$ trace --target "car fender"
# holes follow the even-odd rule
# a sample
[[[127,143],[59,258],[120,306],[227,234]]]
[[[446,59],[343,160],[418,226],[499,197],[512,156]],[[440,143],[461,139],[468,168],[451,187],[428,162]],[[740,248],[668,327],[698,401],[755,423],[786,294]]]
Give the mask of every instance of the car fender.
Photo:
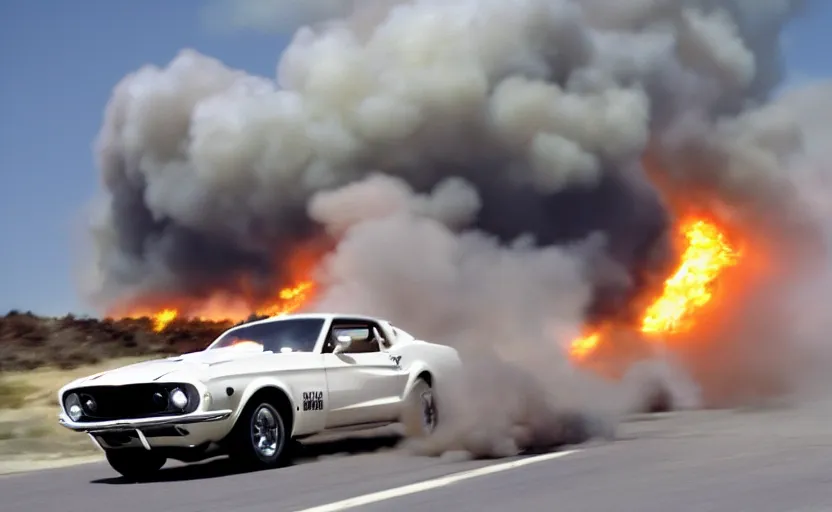
[[[244,390],[239,399],[238,404],[232,416],[234,425],[236,424],[246,406],[251,398],[258,392],[266,388],[274,388],[284,393],[289,401],[292,416],[291,421],[294,431],[297,425],[297,408],[295,399],[291,387],[281,379],[270,376],[262,376],[254,379],[246,385]]]
[[[409,370],[409,377],[405,387],[405,391],[403,397],[405,399],[410,395],[420,376],[424,373],[430,374],[431,382],[435,383],[437,376],[436,374],[424,360],[417,360],[412,363]]]

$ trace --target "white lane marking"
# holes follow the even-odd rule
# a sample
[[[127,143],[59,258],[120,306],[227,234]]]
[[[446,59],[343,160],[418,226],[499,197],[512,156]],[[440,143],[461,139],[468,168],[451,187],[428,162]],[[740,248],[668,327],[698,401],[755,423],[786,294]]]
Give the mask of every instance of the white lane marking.
[[[567,451],[555,452],[499,464],[490,465],[476,469],[453,474],[447,476],[368,494],[336,502],[297,511],[298,512],[336,512],[360,506],[374,503],[429,490],[447,486],[462,481],[478,477],[505,471],[558,458],[578,452],[580,450],[571,450]]]

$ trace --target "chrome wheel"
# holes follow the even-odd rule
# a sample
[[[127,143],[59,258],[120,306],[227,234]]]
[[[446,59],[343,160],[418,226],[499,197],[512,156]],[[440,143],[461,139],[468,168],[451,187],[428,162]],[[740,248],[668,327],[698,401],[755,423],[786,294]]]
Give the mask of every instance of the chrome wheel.
[[[437,414],[434,399],[432,392],[429,390],[421,393],[420,395],[422,427],[425,433],[432,433],[436,426],[437,418]]]
[[[437,427],[439,418],[439,408],[433,391],[430,385],[420,376],[408,393],[400,419],[405,431],[406,437],[417,439],[431,436]]]
[[[289,404],[281,402],[279,397],[268,397],[260,395],[252,397],[246,405],[232,431],[222,443],[226,452],[235,464],[242,468],[255,470],[280,467],[289,460],[286,447],[291,438],[292,426],[292,412]]]
[[[275,410],[269,406],[265,404],[259,406],[252,416],[251,440],[254,448],[261,457],[268,459],[272,458],[277,453],[282,434],[280,426]]]

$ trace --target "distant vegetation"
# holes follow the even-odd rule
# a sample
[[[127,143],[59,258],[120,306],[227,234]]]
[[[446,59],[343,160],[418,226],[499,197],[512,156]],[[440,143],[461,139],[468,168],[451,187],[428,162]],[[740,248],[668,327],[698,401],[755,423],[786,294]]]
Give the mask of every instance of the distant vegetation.
[[[230,327],[231,323],[178,319],[160,333],[153,332],[152,320],[148,318],[132,319],[100,319],[77,318],[71,315],[59,318],[42,317],[29,313],[21,313],[13,311],[0,318],[0,372],[27,370],[45,367],[69,369],[122,357],[163,355],[184,353],[203,349],[224,330]]]

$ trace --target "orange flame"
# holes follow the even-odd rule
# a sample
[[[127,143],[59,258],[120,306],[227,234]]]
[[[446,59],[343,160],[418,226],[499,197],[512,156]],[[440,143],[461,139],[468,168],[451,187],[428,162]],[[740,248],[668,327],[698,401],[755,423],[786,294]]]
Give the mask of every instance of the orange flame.
[[[684,222],[679,226],[686,243],[679,268],[665,281],[662,294],[646,309],[639,327],[640,332],[651,337],[687,332],[695,325],[697,313],[713,299],[715,282],[725,270],[738,264],[742,254],[729,244],[726,237],[717,225],[709,221],[695,218]],[[572,341],[569,348],[569,353],[572,358],[578,360],[585,359],[597,349],[603,339],[600,330],[596,330]]]
[[[687,241],[687,247],[682,256],[682,263],[674,274],[665,282],[663,294],[647,310],[642,320],[641,332],[648,334],[678,333],[687,331],[694,326],[694,314],[713,298],[713,284],[725,269],[734,266],[738,263],[740,254],[727,243],[726,238],[716,225],[704,220],[693,220],[682,225],[681,229]]]
[[[266,301],[254,299],[257,295],[251,282],[251,276],[242,276],[238,282],[240,291],[236,293],[228,293],[220,290],[203,299],[184,298],[156,298],[155,303],[157,308],[145,306],[121,308],[110,313],[113,317],[136,318],[149,318],[156,333],[162,332],[179,318],[211,322],[232,323],[244,321],[253,314],[257,316],[280,316],[297,312],[314,298],[317,291],[317,284],[311,278],[318,263],[327,250],[326,246],[315,240],[298,246],[287,260],[279,262],[284,274],[291,276],[291,285],[280,289]]]
[[[301,308],[308,300],[315,287],[313,281],[304,281],[293,287],[285,288],[280,290],[278,294],[279,301],[257,310],[257,316],[280,316],[292,313]]]
[[[152,319],[153,323],[153,328],[154,332],[160,332],[164,330],[168,325],[176,319],[178,315],[177,309],[167,308],[153,315]]]
[[[281,316],[295,312],[305,305],[312,297],[315,291],[315,283],[311,281],[301,281],[299,284],[279,290],[275,299],[263,306],[255,309],[254,313],[258,316]],[[250,308],[242,307],[213,307],[206,305],[200,314],[189,317],[191,318],[206,321],[225,321],[230,322],[241,321],[249,316]],[[135,318],[143,316],[149,316],[152,320],[154,332],[162,332],[175,320],[181,316],[185,316],[180,309],[170,307],[149,315],[140,315],[134,314],[128,317]]]
[[[593,352],[597,347],[600,342],[601,337],[600,332],[593,332],[572,341],[569,351],[572,357],[578,359],[583,359]]]

